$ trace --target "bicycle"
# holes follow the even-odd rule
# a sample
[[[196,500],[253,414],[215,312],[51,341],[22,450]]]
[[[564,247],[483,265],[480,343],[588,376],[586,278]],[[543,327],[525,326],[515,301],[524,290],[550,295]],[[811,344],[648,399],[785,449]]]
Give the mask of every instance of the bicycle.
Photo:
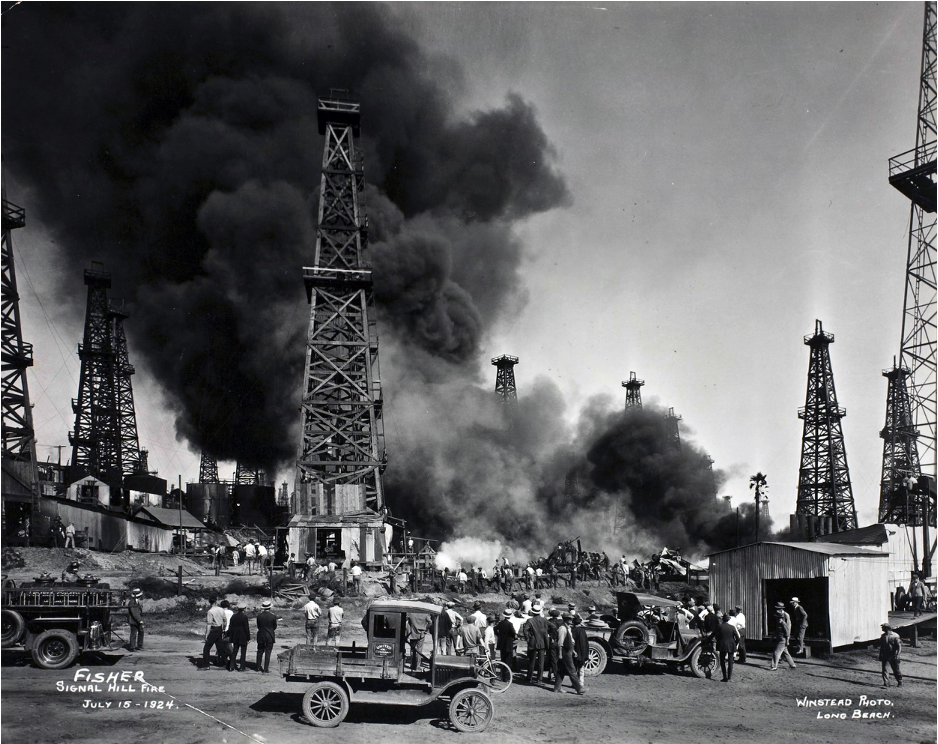
[[[512,680],[512,671],[508,665],[500,661],[493,661],[486,655],[476,656],[475,657],[475,667],[477,676],[482,683],[488,688],[491,693],[502,693],[510,687]]]

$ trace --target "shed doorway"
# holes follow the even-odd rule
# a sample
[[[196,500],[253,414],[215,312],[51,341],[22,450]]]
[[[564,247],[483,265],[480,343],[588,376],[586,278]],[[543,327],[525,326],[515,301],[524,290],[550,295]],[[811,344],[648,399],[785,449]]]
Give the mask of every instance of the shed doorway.
[[[790,600],[796,596],[808,614],[808,626],[805,641],[830,643],[829,604],[829,579],[824,577],[811,579],[773,579],[764,581],[764,592],[763,615],[767,632],[770,637],[775,628],[774,607],[777,602],[783,602],[787,613],[791,614]]]

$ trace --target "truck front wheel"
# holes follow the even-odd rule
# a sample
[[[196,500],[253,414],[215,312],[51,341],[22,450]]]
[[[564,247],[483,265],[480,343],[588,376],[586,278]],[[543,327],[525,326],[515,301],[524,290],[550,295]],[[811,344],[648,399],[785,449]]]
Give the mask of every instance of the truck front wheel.
[[[74,633],[61,629],[53,629],[42,632],[35,640],[31,654],[35,664],[44,669],[64,669],[71,665],[77,657],[79,652],[78,640]]]

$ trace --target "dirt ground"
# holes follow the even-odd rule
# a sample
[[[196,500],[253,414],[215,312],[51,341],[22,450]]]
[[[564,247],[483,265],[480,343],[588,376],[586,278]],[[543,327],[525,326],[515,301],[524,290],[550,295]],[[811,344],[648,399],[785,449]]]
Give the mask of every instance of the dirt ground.
[[[917,649],[903,649],[904,687],[882,688],[875,651],[864,649],[799,663],[796,669],[769,670],[765,654],[753,653],[747,665],[738,665],[731,683],[703,679],[653,665],[633,672],[613,664],[602,676],[589,678],[587,695],[578,698],[567,685],[559,695],[544,687],[527,686],[519,677],[506,693],[494,696],[495,716],[486,732],[464,735],[452,730],[442,703],[419,707],[352,707],[348,718],[335,730],[316,729],[302,722],[300,708],[305,685],[283,681],[271,663],[271,675],[253,671],[253,642],[248,649],[249,672],[196,671],[204,626],[200,617],[182,622],[175,616],[150,613],[144,652],[128,653],[121,650],[85,656],[67,671],[46,671],[33,667],[23,651],[2,652],[2,737],[4,742],[70,742],[93,744],[208,744],[250,741],[285,744],[314,741],[355,744],[392,741],[419,744],[465,738],[480,742],[623,743],[716,741],[721,743],[780,742],[851,744],[936,741],[936,643],[925,639]],[[79,669],[91,674],[138,673],[159,690],[142,690],[139,682],[124,682],[134,690],[91,692],[58,691],[57,684],[73,685]],[[283,609],[275,654],[303,640],[303,622],[298,610]],[[365,640],[359,624],[363,602],[349,602],[342,643]],[[797,701],[802,699],[843,701],[828,707],[801,707]],[[884,715],[888,718],[853,718],[864,713]],[[85,709],[85,701],[111,707]],[[822,717],[826,714],[843,714],[845,719]],[[876,705],[863,705],[868,700],[886,700]],[[126,626],[117,629],[126,638]]]

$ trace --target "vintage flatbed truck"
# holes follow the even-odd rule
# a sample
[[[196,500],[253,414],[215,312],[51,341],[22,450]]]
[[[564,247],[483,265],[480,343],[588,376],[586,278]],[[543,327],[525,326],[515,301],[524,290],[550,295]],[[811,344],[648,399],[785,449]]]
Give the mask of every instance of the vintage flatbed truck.
[[[696,677],[709,678],[717,666],[717,657],[712,647],[702,639],[698,632],[689,628],[678,612],[678,602],[653,595],[617,591],[617,612],[615,616],[607,615],[601,617],[607,627],[592,627],[589,622],[584,624],[589,640],[589,655],[584,665],[585,673],[590,676],[600,675],[611,661],[639,666],[647,662],[658,662],[681,669],[687,666]]]
[[[494,707],[477,669],[477,660],[471,656],[438,655],[436,642],[439,616],[443,608],[429,603],[413,601],[382,600],[374,602],[367,610],[362,622],[367,634],[367,645],[321,649],[300,644],[279,656],[281,674],[287,681],[310,684],[302,703],[303,714],[309,723],[318,727],[336,727],[344,720],[351,704],[422,706],[440,700],[448,702],[449,720],[457,730],[467,732],[483,731],[493,717]],[[405,669],[407,650],[407,617],[412,614],[424,614],[431,618],[431,628],[425,640],[425,651],[429,650],[416,671]]]
[[[112,614],[116,611],[127,611],[129,592],[104,588],[71,586],[67,587],[32,586],[26,585],[21,587],[5,586],[2,591],[2,649],[21,645],[30,652],[34,663],[42,669],[62,669],[71,665],[81,653],[108,647],[111,641]]]

